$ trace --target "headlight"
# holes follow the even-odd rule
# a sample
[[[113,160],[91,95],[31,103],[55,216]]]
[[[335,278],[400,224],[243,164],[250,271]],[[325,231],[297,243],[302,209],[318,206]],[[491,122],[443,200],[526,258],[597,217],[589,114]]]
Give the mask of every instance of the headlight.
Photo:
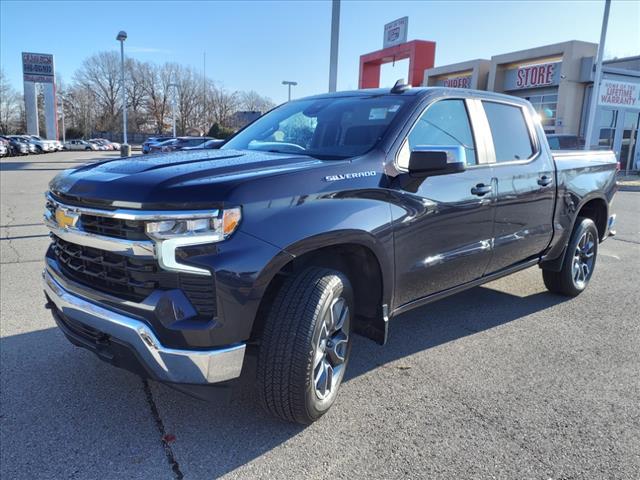
[[[148,222],[146,225],[146,232],[151,238],[159,240],[165,240],[177,237],[195,238],[200,236],[204,236],[215,239],[210,241],[222,241],[233,233],[239,224],[241,219],[241,208],[235,208],[223,210],[215,217],[195,218],[170,220],[171,219],[154,222]]]
[[[241,208],[233,208],[219,211],[215,216],[172,219],[165,219],[146,223],[146,234],[153,239],[156,245],[156,254],[160,265],[163,269],[205,275],[210,275],[209,270],[185,264],[176,259],[176,248],[220,242],[230,236],[237,228],[241,219]]]

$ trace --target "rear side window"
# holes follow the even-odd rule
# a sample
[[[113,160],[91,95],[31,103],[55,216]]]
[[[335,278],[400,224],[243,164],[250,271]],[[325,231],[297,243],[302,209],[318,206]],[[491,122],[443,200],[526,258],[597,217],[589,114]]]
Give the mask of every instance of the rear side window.
[[[529,159],[533,154],[533,149],[529,132],[522,109],[516,106],[492,102],[482,101],[491,131],[496,157],[498,163]]]

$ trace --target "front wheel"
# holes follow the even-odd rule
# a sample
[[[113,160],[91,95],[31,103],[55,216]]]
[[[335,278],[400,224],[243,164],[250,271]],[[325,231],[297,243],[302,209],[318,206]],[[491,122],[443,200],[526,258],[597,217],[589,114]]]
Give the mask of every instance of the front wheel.
[[[598,232],[594,222],[588,218],[581,217],[577,220],[567,248],[561,270],[557,272],[543,269],[543,278],[545,285],[549,291],[568,296],[575,297],[585,290],[593,274],[595,267],[598,249]]]
[[[272,305],[265,321],[258,358],[257,379],[259,395],[262,405],[268,412],[285,420],[309,425],[327,412],[334,402],[345,372],[350,354],[354,308],[352,288],[347,278],[338,271],[315,267],[311,267],[285,280]]]

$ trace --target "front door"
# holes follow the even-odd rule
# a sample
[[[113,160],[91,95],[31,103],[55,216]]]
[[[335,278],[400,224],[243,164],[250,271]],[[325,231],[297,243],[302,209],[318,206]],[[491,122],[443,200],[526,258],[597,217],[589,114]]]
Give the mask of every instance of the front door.
[[[394,300],[394,308],[432,294],[480,278],[483,274],[490,260],[493,219],[492,166],[478,163],[478,151],[469,119],[467,104],[464,99],[447,99],[430,104],[413,127],[399,153],[397,164],[402,169],[408,165],[408,156],[412,148],[419,146],[460,145],[466,149],[467,171],[452,174],[415,179],[404,173],[404,180],[395,185],[403,199],[392,207],[394,226],[396,273],[396,296]]]

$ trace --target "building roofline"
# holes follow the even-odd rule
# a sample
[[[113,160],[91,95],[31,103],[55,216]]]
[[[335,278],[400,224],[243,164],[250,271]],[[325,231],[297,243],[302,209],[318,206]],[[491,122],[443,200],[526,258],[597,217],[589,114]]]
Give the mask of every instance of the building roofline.
[[[494,55],[490,58],[492,62],[499,63],[500,57],[508,57],[522,55],[532,51],[544,49],[550,50],[557,49],[558,53],[562,52],[567,49],[570,45],[575,44],[589,45],[597,48],[598,44],[596,43],[588,42],[580,40],[570,40],[568,41],[555,43],[553,44],[542,45],[536,46],[529,48],[511,52],[507,52],[502,54]]]

